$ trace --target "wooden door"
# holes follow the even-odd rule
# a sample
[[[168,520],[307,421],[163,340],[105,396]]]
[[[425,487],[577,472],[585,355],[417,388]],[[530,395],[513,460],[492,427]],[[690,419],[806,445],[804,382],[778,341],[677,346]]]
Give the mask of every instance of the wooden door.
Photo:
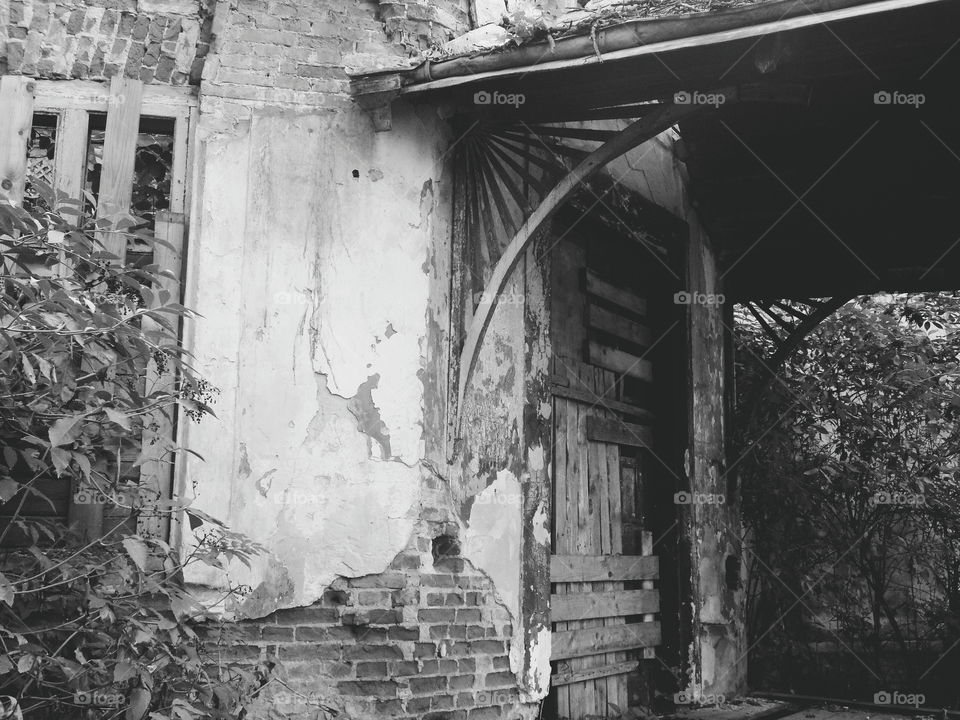
[[[558,242],[552,258],[552,308],[554,455],[554,553],[551,559],[551,618],[553,622],[551,703],[558,718],[617,717],[630,706],[629,679],[660,642],[659,595],[654,583],[659,577],[658,559],[652,554],[652,536],[637,525],[638,470],[653,442],[652,414],[643,405],[643,387],[652,381],[653,365],[642,353],[652,342],[645,322],[646,300],[635,289],[616,282],[590,259],[604,256],[595,242],[589,249],[572,237]],[[625,540],[632,554],[624,555]]]

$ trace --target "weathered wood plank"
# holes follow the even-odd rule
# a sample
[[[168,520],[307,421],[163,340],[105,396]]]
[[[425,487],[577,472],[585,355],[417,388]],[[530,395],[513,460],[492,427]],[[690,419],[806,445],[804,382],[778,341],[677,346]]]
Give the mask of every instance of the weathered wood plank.
[[[27,147],[33,120],[35,82],[28,77],[5,75],[0,78],[0,141],[0,201],[18,204],[22,201],[26,176],[27,156]]]
[[[186,191],[188,168],[188,140],[191,131],[190,124],[190,116],[175,119],[170,184],[170,210],[177,213],[186,213]]]
[[[586,433],[588,438],[593,441],[644,448],[651,448],[653,443],[651,426],[629,423],[616,419],[597,417],[588,417],[586,423]]]
[[[592,340],[588,344],[588,361],[592,364],[642,380],[652,381],[652,363],[628,352],[612,348]]]
[[[645,556],[653,556],[653,534],[647,530],[642,533],[642,554]],[[654,659],[656,655],[656,649],[651,647],[643,649],[643,655],[644,659]],[[651,580],[643,580],[642,585],[643,590],[652,591],[655,583]],[[649,614],[644,614],[643,621],[647,622],[655,620],[654,613],[658,610],[654,610]]]
[[[61,203],[58,208],[62,216],[75,224],[79,222],[79,216],[82,205],[82,189],[86,160],[88,133],[88,114],[85,110],[67,109],[62,112],[57,130],[54,172],[54,185],[63,200],[68,200],[73,202]]]
[[[554,633],[552,637],[551,659],[556,660],[655,646],[660,644],[661,640],[660,622],[652,622],[606,627],[587,628]]]
[[[567,435],[567,415],[569,404],[567,400],[555,397],[554,404],[556,410],[554,443],[555,461],[555,475],[554,502],[556,522],[554,552],[571,552],[569,526],[568,507],[569,481],[566,433]],[[569,714],[569,688],[560,688],[557,693],[558,710]],[[554,593],[563,595],[568,592],[568,583],[556,583]],[[554,629],[562,631],[569,629],[566,622],[554,624]]]
[[[574,673],[568,673],[561,675],[553,675],[550,682],[552,687],[560,687],[574,683],[581,682],[604,677],[627,674],[637,669],[639,665],[639,661],[630,661],[609,665],[600,666]]]
[[[551,582],[594,582],[655,580],[659,578],[659,560],[658,556],[594,555],[558,555],[551,556]]]
[[[610,533],[609,552],[616,555],[623,554],[623,541],[621,512],[622,508],[620,500],[622,480],[620,461],[620,446],[608,444],[605,447],[610,486],[608,492],[608,501],[610,505]],[[620,707],[629,704],[629,693],[627,685],[627,677],[623,675],[613,675],[606,679],[609,697]],[[627,661],[628,655],[622,651],[605,656],[607,663],[621,663]],[[624,582],[609,582],[604,585],[608,591],[624,591]],[[605,626],[626,624],[626,617],[612,617],[605,620]],[[601,371],[600,378],[604,385],[613,381],[613,375],[607,371]],[[615,419],[615,415],[607,414],[611,419]],[[659,595],[656,600],[659,604]]]
[[[581,554],[601,553],[597,528],[599,521],[596,515],[596,505],[590,488],[596,481],[596,458],[586,437],[585,424],[589,414],[588,409],[582,406],[577,406],[578,418],[577,449],[579,453],[580,482],[578,492],[579,514],[577,552]],[[599,696],[596,680],[570,686],[572,709],[580,708],[592,712],[604,700]],[[581,385],[589,390],[593,387],[593,368],[579,362],[576,366],[576,375]],[[568,663],[573,671],[587,670],[598,664],[594,657],[571,657]],[[569,631],[602,626],[602,620],[581,620],[568,623]],[[582,583],[571,586],[573,596],[590,593],[593,589],[590,583]]]
[[[570,439],[574,440],[575,446],[567,448],[575,457],[575,462],[571,467],[573,481],[576,495],[573,499],[576,505],[577,529],[577,541],[576,546],[578,554],[589,554],[593,553],[590,541],[589,524],[589,505],[588,448],[585,429],[587,417],[586,408],[574,405],[575,425],[575,434],[571,434]]]
[[[647,312],[647,304],[645,299],[640,297],[628,290],[615,285],[603,279],[591,270],[585,270],[585,284],[586,292],[615,304],[638,315],[645,316]]]
[[[115,221],[129,212],[134,174],[135,155],[140,118],[143,83],[116,74],[111,81],[110,90],[111,102],[107,117],[104,139],[103,156],[97,213],[98,220],[109,218]],[[101,241],[107,251],[117,256],[118,262],[122,264],[126,259],[126,234],[114,232],[101,233]]]
[[[592,328],[613,335],[640,346],[649,347],[652,341],[650,331],[648,327],[609,310],[590,303],[587,307],[588,324]]]
[[[104,82],[75,80],[68,82],[60,80],[36,80],[36,94],[35,109],[60,110],[66,108],[97,112],[107,112],[113,106],[109,86]],[[142,114],[157,117],[180,117],[189,114],[191,110],[198,106],[198,89],[194,86],[173,86],[151,85],[144,88],[141,105]]]
[[[595,551],[605,555],[611,553],[610,546],[609,490],[611,481],[606,456],[607,446],[587,440],[596,466],[594,472],[596,479],[595,485],[590,497],[590,502],[594,510],[594,523]],[[598,714],[603,715],[609,701],[619,702],[615,691],[611,694],[610,680],[606,677],[594,679],[595,709]],[[595,392],[598,387],[604,386],[604,369],[588,366],[585,381],[588,390]],[[616,658],[613,654],[589,656],[584,661],[585,669],[600,667],[615,662]],[[612,583],[596,583],[589,587],[591,596],[613,588]],[[610,624],[608,619],[602,617],[584,623],[584,627],[603,627]]]
[[[600,407],[610,411],[639,418],[645,422],[652,423],[656,417],[653,413],[634,404],[612,399],[603,393],[594,393],[569,387],[558,383],[551,383],[550,389],[554,395],[587,404],[591,406]]]
[[[551,595],[551,617],[556,621],[564,621],[600,618],[623,617],[629,615],[642,615],[659,612],[659,593],[654,590],[611,590],[607,591],[597,591],[578,594]]]
[[[174,470],[172,457],[163,449],[174,444],[175,417],[173,408],[153,413],[146,420],[142,438],[142,452],[149,458],[140,467],[140,486],[152,497],[166,499],[172,496]],[[161,211],[156,214],[155,235],[169,244],[169,247],[159,243],[155,244],[153,262],[174,276],[161,278],[159,288],[154,288],[155,293],[163,289],[169,293],[169,302],[179,303],[181,299],[181,281],[185,218],[183,214]],[[161,373],[155,361],[151,358],[146,367],[145,390],[147,395],[157,392],[172,391],[175,378],[171,370]],[[169,515],[143,514],[138,517],[138,533],[164,540],[168,539],[170,527]],[[147,333],[159,331],[161,327],[151,318],[145,316],[142,320],[142,328]]]

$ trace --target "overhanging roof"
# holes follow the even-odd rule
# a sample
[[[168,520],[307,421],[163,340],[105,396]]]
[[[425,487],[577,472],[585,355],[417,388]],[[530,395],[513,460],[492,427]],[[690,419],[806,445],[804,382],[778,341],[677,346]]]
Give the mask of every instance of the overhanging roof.
[[[682,125],[693,196],[702,219],[721,253],[728,292],[741,297],[826,295],[882,289],[960,288],[960,224],[956,206],[960,191],[960,3],[955,0],[793,0],[692,17],[637,21],[607,28],[596,36],[568,38],[588,50],[581,56],[558,58],[558,54],[577,52],[575,45],[530,45],[511,51],[441,63],[407,73],[400,93],[454,104],[462,114],[507,122],[553,122],[588,119],[599,108],[671,98],[677,91],[700,91],[761,83],[780,102],[740,103]],[[526,101],[520,106],[474,105],[475,92],[522,93]],[[875,104],[875,93],[890,92],[891,104]]]

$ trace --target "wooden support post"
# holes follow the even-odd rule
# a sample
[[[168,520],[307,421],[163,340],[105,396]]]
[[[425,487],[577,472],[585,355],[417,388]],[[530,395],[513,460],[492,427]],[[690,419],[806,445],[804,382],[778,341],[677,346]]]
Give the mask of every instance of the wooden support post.
[[[0,200],[13,204],[19,204],[23,197],[26,173],[27,157],[27,145],[32,124],[35,84],[30,78],[6,75],[0,78],[0,149]]]
[[[130,210],[133,176],[143,90],[143,84],[139,81],[118,76],[112,78],[110,92],[110,100],[106,125],[97,213],[97,220],[110,219],[115,223]],[[104,232],[100,238],[106,250],[116,256],[120,265],[125,262],[126,236],[115,232]]]
[[[166,499],[172,497],[174,456],[168,451],[175,444],[176,407],[169,407],[164,410],[152,413],[145,418],[142,440],[142,454],[147,460],[140,466],[140,488],[151,498]],[[166,302],[181,303],[181,281],[183,265],[184,215],[167,211],[158,211],[155,223],[155,236],[170,245],[154,244],[154,262],[161,270],[170,271],[176,278],[163,277],[154,292],[159,294],[162,289],[170,293]],[[145,396],[160,392],[170,392],[175,388],[176,374],[171,366],[161,373],[155,361],[150,359],[147,366],[145,382]],[[170,527],[169,514],[140,514],[138,521],[138,533],[164,540],[168,539]],[[141,326],[146,333],[156,333],[162,328],[152,319],[144,316]]]

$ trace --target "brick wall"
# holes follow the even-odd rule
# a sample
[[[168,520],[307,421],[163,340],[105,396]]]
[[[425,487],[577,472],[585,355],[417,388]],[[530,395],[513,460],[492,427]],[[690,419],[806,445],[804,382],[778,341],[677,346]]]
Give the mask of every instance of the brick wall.
[[[533,710],[520,704],[516,680],[508,665],[512,630],[510,613],[497,601],[492,583],[459,555],[456,524],[449,522],[449,513],[425,507],[419,535],[382,574],[338,579],[324,593],[321,601],[312,606],[278,611],[263,619],[232,624],[214,634],[221,657],[252,662],[263,656],[279,659],[279,683],[272,684],[264,694],[271,708],[290,719],[317,718],[318,703],[337,709],[341,718],[395,717],[434,720],[478,720],[529,717]]]
[[[380,0],[238,0],[230,5],[221,1],[216,12],[214,53],[205,69],[203,91],[207,95],[261,102],[282,102],[339,109],[350,105],[345,65],[368,66],[385,58],[396,61],[416,55],[418,51],[443,42],[470,29],[466,0],[425,0],[421,3]]]
[[[213,0],[169,0],[165,2],[142,0],[10,0],[6,11],[0,14],[0,73],[22,74],[40,78],[104,80],[118,73],[150,83],[181,85],[189,83],[198,83],[210,39],[211,15],[207,6]]]

